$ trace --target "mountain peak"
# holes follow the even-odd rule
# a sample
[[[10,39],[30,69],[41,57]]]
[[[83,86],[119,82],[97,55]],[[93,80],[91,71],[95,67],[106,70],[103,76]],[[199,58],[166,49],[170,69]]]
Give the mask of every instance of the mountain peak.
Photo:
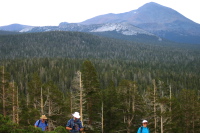
[[[164,6],[154,2],[151,2],[147,3],[137,9],[137,11],[151,11],[149,12],[153,11],[158,10],[160,11],[165,10],[166,11],[167,9],[167,12],[170,8]]]
[[[150,8],[148,7],[156,7],[154,6],[161,7],[165,7],[157,3],[153,2],[148,2],[150,3],[147,3],[140,7],[141,8],[146,7]]]
[[[131,23],[131,24],[135,25],[143,23],[169,23],[174,21],[179,20],[187,22],[191,22],[192,21],[188,19],[176,11],[172,9],[161,5],[154,2],[150,2],[145,4],[136,10],[133,10],[129,12],[117,14],[109,14],[101,15],[85,21],[80,23],[83,24],[87,25],[90,24],[98,24],[107,23],[124,22]]]
[[[86,25],[95,24],[116,23],[126,22],[136,26],[149,32],[161,37],[171,40],[179,42],[183,42],[183,40],[190,40],[186,42],[192,42],[199,43],[200,29],[200,25],[187,18],[173,9],[156,3],[154,2],[150,2],[145,4],[139,8],[138,9],[123,13],[117,14],[107,14],[98,16],[85,21],[80,24],[82,24]]]
[[[140,23],[170,23],[177,20],[186,21],[191,21],[176,11],[168,7],[163,6],[154,2],[149,2],[151,3],[147,3],[141,7],[136,10],[138,14],[136,16],[135,14],[133,19],[135,20],[136,17],[137,21],[135,21],[135,24]]]

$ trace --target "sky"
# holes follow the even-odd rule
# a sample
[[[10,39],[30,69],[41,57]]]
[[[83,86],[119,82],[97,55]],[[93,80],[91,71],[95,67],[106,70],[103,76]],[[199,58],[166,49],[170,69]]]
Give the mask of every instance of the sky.
[[[159,4],[173,9],[195,22],[200,24],[200,17],[199,12],[200,14],[199,1],[197,0],[0,0],[0,26],[3,26],[13,24],[20,24],[34,26],[58,26],[60,22],[76,23],[81,22],[94,17],[97,16],[110,13],[116,13],[114,14],[128,12],[137,9],[145,4],[150,2],[154,2]]]

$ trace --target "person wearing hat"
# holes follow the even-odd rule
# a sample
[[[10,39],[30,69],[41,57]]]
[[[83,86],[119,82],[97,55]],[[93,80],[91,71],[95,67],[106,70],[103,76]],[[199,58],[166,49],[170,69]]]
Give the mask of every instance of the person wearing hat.
[[[138,129],[137,133],[150,133],[150,131],[148,127],[147,128],[148,121],[147,120],[143,120],[142,122],[142,126]]]
[[[79,118],[81,117],[78,112],[75,112],[72,114],[73,118],[68,121],[66,127],[66,129],[70,131],[70,133],[78,133],[84,130],[83,129],[82,123]]]
[[[42,131],[47,131],[48,127],[48,124],[46,120],[47,120],[47,117],[44,115],[42,115],[39,120],[36,121],[34,125],[36,127],[38,127],[42,129]]]

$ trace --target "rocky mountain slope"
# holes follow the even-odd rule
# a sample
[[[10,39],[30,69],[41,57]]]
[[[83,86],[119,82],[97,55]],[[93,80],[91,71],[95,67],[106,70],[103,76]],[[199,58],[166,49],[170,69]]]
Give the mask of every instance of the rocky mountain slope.
[[[200,24],[198,24],[190,20],[171,8],[166,7],[153,2],[151,2],[144,5],[136,10],[133,10],[129,12],[117,14],[107,14],[95,17],[87,20],[81,23],[82,24],[88,25],[92,24],[113,23],[119,23],[124,22],[129,23],[149,32],[158,36],[171,40],[178,42],[191,43],[195,43],[200,44]]]
[[[135,10],[128,12],[116,14],[111,14],[113,13],[98,16],[87,20],[83,22],[79,23],[72,23],[62,22],[57,26],[48,26],[38,27],[19,25],[13,25],[0,27],[0,30],[16,31],[23,32],[34,32],[57,31],[72,31],[87,32],[100,35],[117,38],[128,38],[125,40],[134,40],[138,37],[142,35],[148,36],[147,38],[153,38],[153,40],[161,41],[161,38],[177,42],[186,43],[200,44],[200,25],[190,20],[171,8],[166,7],[153,2],[150,2]],[[144,37],[141,37],[142,40],[145,40]]]
[[[124,40],[128,40],[140,42],[155,41],[161,41],[163,40],[159,37],[153,34],[135,26],[131,24],[127,23],[114,23],[96,24],[86,25],[74,23],[72,23],[62,22],[64,23],[60,23],[59,26],[52,26],[34,27],[29,27],[21,29],[19,32],[23,33],[26,32],[38,32],[57,31],[74,31],[85,32],[97,35],[104,36],[112,38],[120,39]]]

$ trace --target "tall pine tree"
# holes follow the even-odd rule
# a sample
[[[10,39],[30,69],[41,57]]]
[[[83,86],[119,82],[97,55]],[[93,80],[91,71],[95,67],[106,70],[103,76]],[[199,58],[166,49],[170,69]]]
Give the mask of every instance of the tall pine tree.
[[[90,127],[91,130],[96,130],[94,131],[100,130],[101,126],[100,124],[101,120],[100,118],[101,106],[100,90],[100,86],[96,70],[92,63],[89,61],[87,60],[83,62],[81,73],[82,71],[82,77],[83,91],[86,101],[87,102],[82,105],[85,107],[85,111],[83,114],[87,115],[83,117],[88,118],[86,124],[86,125]]]

